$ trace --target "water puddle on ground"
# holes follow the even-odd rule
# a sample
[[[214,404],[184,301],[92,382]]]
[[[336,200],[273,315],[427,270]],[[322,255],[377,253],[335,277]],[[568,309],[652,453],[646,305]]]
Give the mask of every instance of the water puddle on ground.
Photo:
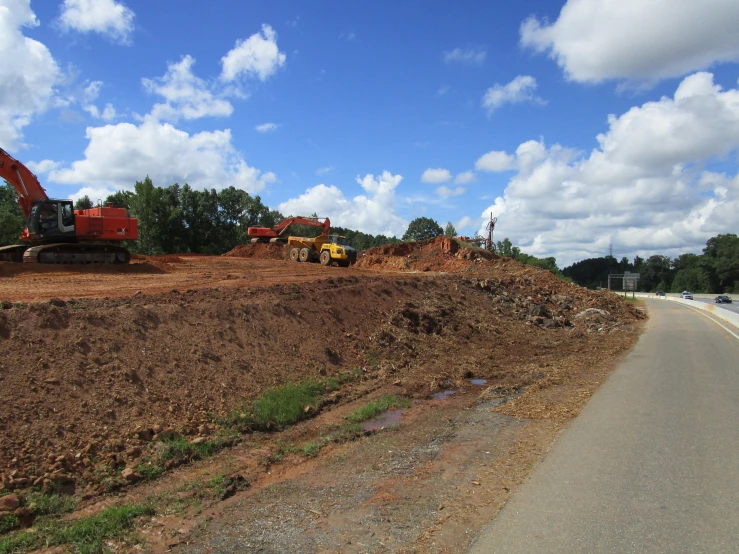
[[[444,400],[448,399],[448,397],[456,393],[458,391],[449,389],[450,390],[446,390],[436,393],[432,394],[432,398],[435,399],[440,400]]]
[[[389,410],[376,418],[365,422],[361,424],[361,429],[366,432],[378,431],[390,427],[399,425],[400,421],[406,410],[402,409],[398,409],[396,410]]]
[[[487,384],[487,379],[471,379],[470,382],[472,385],[477,386],[483,386]]]

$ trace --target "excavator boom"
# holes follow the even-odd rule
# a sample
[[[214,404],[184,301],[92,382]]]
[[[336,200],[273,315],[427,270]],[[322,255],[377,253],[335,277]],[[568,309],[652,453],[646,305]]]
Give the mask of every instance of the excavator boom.
[[[128,263],[131,255],[124,247],[99,242],[117,242],[138,239],[138,221],[130,217],[125,208],[115,208],[111,205],[78,210],[74,210],[73,201],[50,199],[34,174],[22,163],[0,148],[0,176],[14,187],[18,195],[18,201],[27,219],[27,225],[19,238],[25,244],[0,247],[0,261],[52,263]]]
[[[0,178],[4,179],[14,187],[18,194],[18,201],[27,219],[30,215],[33,204],[49,199],[45,191],[34,174],[23,164],[7,153],[4,149],[0,148]]]
[[[321,236],[328,236],[330,227],[330,218],[317,218],[298,216],[287,218],[273,228],[257,226],[249,227],[247,231],[248,236],[252,239],[252,242],[286,241],[287,231],[292,225],[303,225],[315,227],[322,227],[322,231]]]

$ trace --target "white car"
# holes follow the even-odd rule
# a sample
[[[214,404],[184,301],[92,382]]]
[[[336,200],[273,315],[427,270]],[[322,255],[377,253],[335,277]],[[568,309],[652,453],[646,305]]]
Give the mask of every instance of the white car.
[[[684,299],[693,300],[693,295],[691,292],[687,291],[683,291],[681,295],[681,298]]]

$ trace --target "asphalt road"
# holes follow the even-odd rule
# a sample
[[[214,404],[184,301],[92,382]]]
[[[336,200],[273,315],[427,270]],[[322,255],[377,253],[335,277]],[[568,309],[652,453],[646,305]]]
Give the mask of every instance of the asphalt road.
[[[739,552],[739,340],[699,313],[673,302],[646,300],[651,314],[647,329],[632,352],[601,387],[577,419],[572,422],[550,452],[495,519],[476,539],[469,554],[510,553],[697,553]]]
[[[739,313],[739,302],[733,302],[730,304],[715,304],[713,299],[699,299],[697,298],[693,301],[697,302],[701,302],[710,304],[714,304],[717,307],[731,311],[735,313]]]

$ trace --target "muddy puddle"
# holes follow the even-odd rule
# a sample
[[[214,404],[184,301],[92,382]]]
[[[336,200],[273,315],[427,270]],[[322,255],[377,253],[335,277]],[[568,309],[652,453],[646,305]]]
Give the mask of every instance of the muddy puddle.
[[[402,417],[407,411],[406,409],[398,409],[396,410],[389,410],[377,417],[361,424],[361,429],[366,432],[372,432],[381,430],[390,427],[398,426]]]

